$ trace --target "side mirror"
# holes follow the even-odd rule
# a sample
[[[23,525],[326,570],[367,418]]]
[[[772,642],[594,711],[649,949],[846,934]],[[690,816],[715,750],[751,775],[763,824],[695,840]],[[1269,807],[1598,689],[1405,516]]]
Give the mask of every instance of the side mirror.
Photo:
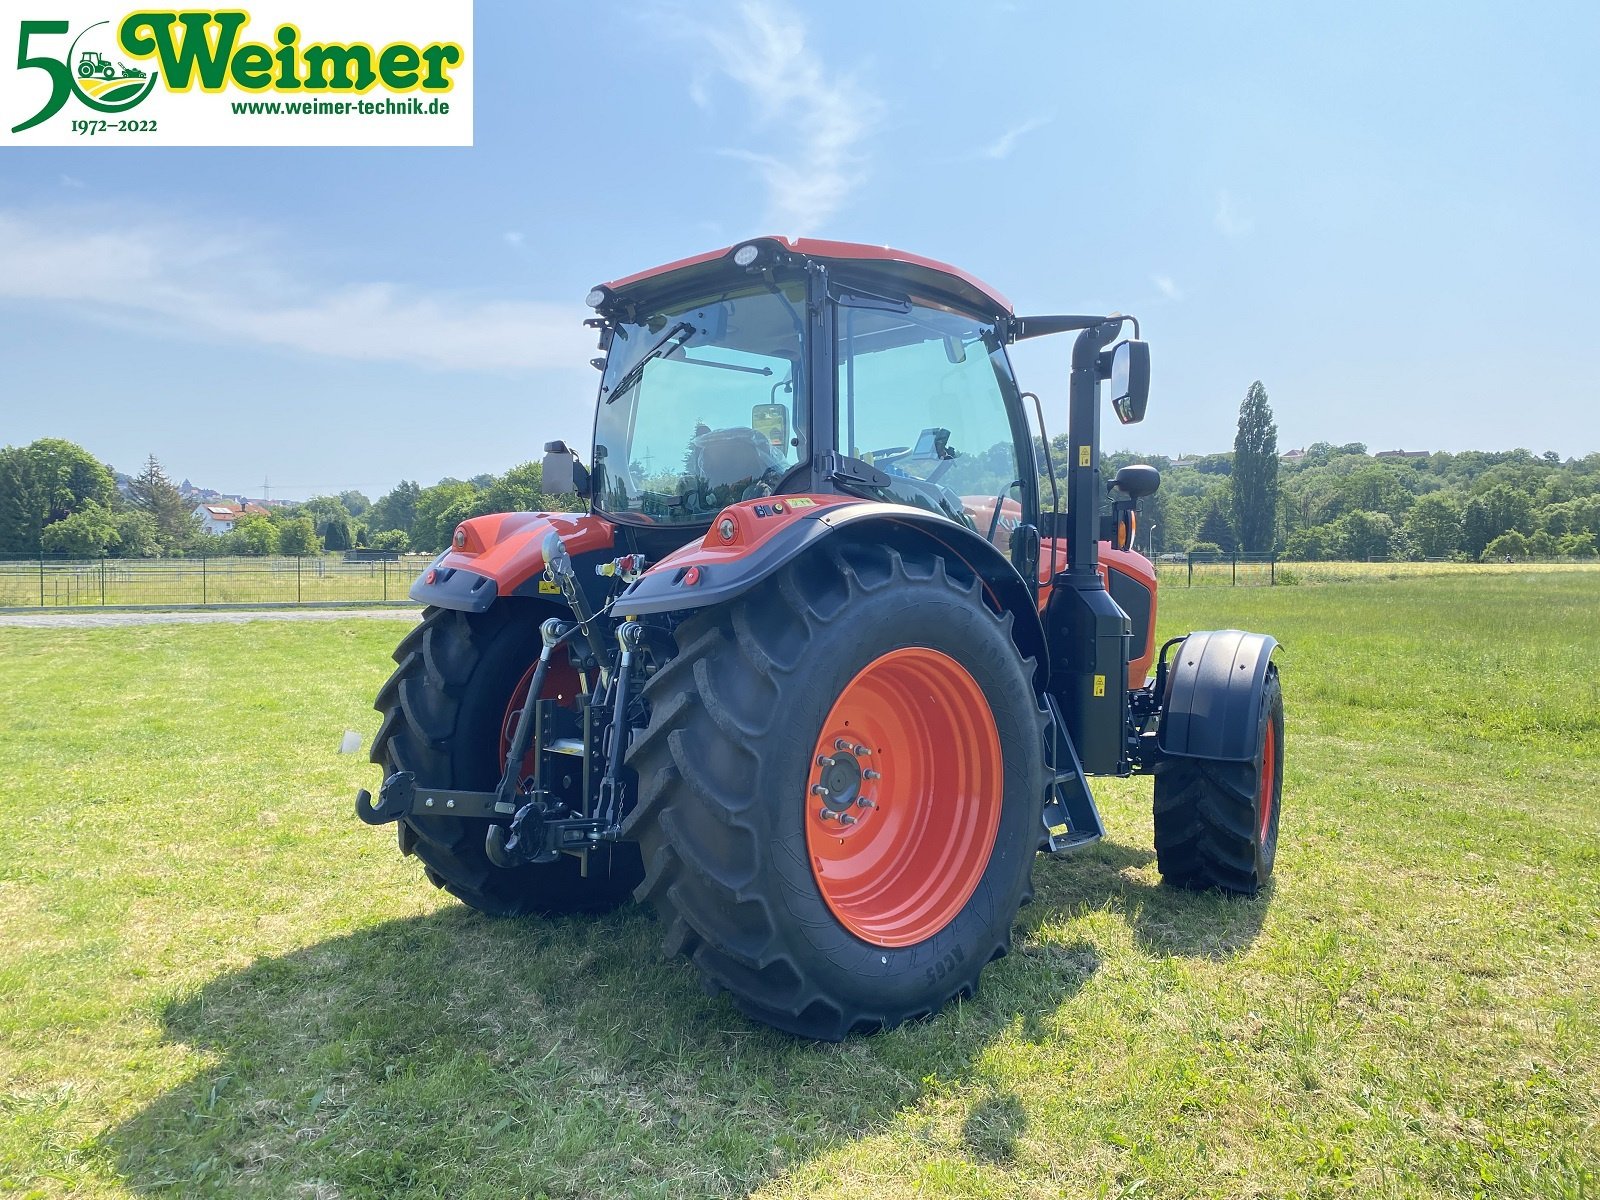
[[[1112,406],[1119,420],[1124,424],[1138,423],[1144,419],[1149,397],[1150,365],[1148,342],[1129,340],[1117,344],[1113,349],[1110,379]]]
[[[1157,468],[1144,464],[1132,464],[1120,468],[1109,484],[1109,488],[1121,491],[1130,498],[1136,500],[1152,495],[1159,489],[1161,479]]]
[[[541,489],[546,495],[557,495],[571,493],[587,496],[590,482],[589,473],[562,440],[546,443],[542,464]]]
[[[780,457],[788,452],[790,439],[788,419],[788,409],[785,405],[777,403],[755,404],[752,409],[751,426],[765,437]]]

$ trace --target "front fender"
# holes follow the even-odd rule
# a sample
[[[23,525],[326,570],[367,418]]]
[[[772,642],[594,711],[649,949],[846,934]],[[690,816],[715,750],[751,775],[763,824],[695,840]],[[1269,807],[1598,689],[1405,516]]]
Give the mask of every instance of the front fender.
[[[457,527],[451,548],[443,553],[419,577],[410,590],[411,598],[424,604],[470,612],[483,612],[501,597],[541,595],[560,602],[559,587],[542,579],[545,562],[541,546],[549,531],[559,532],[570,555],[580,564],[585,555],[608,559],[614,553],[615,527],[602,517],[579,513],[520,512],[488,515],[469,519]],[[580,581],[593,573],[579,571]]]
[[[1048,666],[1045,639],[1033,592],[1007,558],[982,536],[944,517],[919,508],[830,495],[776,497],[733,504],[719,513],[706,537],[668,556],[630,586],[615,603],[616,614],[630,616],[699,609],[731,601],[768,579],[787,563],[833,536],[874,539],[903,550],[914,547],[963,564],[981,581],[994,609],[1014,615],[1013,636],[1024,656],[1037,659],[1036,686],[1044,687]],[[724,518],[733,521],[732,537],[723,536]]]
[[[1164,755],[1226,761],[1251,761],[1255,756],[1262,694],[1277,642],[1271,636],[1235,630],[1199,631],[1189,634],[1175,653],[1157,743]]]

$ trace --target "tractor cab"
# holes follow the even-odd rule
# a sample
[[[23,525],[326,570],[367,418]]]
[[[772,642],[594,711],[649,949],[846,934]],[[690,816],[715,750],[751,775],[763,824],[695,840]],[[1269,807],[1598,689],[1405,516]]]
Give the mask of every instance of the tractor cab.
[[[564,442],[546,453],[546,490],[569,487],[590,499],[592,512],[633,528],[646,540],[666,540],[706,526],[729,504],[786,494],[854,497],[916,508],[954,522],[992,542],[1030,581],[1037,575],[1042,476],[1029,419],[1005,349],[1009,341],[1032,334],[999,292],[950,266],[879,247],[768,238],[599,286],[588,295],[604,355],[590,471],[575,463]]]

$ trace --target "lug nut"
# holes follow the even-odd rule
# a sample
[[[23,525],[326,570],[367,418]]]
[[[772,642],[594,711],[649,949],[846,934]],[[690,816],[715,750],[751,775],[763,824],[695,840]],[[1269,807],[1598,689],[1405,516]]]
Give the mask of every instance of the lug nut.
[[[875,781],[881,779],[881,774],[873,769],[868,769],[863,772],[863,778],[870,781]]]
[[[875,809],[878,807],[875,801],[868,797],[863,796],[858,798],[857,802],[857,806],[866,809]]]
[[[853,750],[853,744],[843,737],[835,739],[835,748],[840,751],[849,752]]]
[[[827,768],[835,765],[835,759],[827,755],[818,755],[816,766]]]
[[[830,789],[820,783],[812,786],[811,790],[812,794],[825,798],[831,795]]]
[[[825,807],[817,813],[822,821],[837,820],[839,816],[832,810]]]
[[[853,747],[854,753],[859,757],[870,757],[871,751],[868,746],[858,744]]]
[[[857,818],[848,813],[841,813],[838,818],[839,824],[848,826],[857,823]]]
[[[456,802],[453,798],[451,799],[447,799],[446,803],[446,807],[452,809],[456,806]]]

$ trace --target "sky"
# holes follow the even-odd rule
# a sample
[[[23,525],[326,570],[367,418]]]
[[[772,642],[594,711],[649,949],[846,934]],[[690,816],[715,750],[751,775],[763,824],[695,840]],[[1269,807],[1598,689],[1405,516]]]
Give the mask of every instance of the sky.
[[[356,488],[375,498],[403,479],[466,478],[537,458],[551,437],[587,446],[597,381],[582,299],[592,284],[765,232],[887,244],[962,266],[1010,297],[1020,314],[1100,310],[1135,313],[1153,350],[1153,393],[1144,425],[1106,430],[1106,446],[1174,456],[1231,449],[1240,402],[1253,379],[1266,385],[1284,450],[1318,441],[1407,450],[1527,449],[1579,456],[1600,450],[1600,81],[1600,7],[1584,4],[1126,4],[899,2],[532,4],[479,0],[475,7],[475,145],[470,148],[357,149],[0,148],[0,445],[63,436],[129,473],[153,452],[173,476],[228,492],[292,499]],[[1020,382],[1043,397],[1052,434],[1064,430],[1068,339],[1054,337],[1014,348]]]

